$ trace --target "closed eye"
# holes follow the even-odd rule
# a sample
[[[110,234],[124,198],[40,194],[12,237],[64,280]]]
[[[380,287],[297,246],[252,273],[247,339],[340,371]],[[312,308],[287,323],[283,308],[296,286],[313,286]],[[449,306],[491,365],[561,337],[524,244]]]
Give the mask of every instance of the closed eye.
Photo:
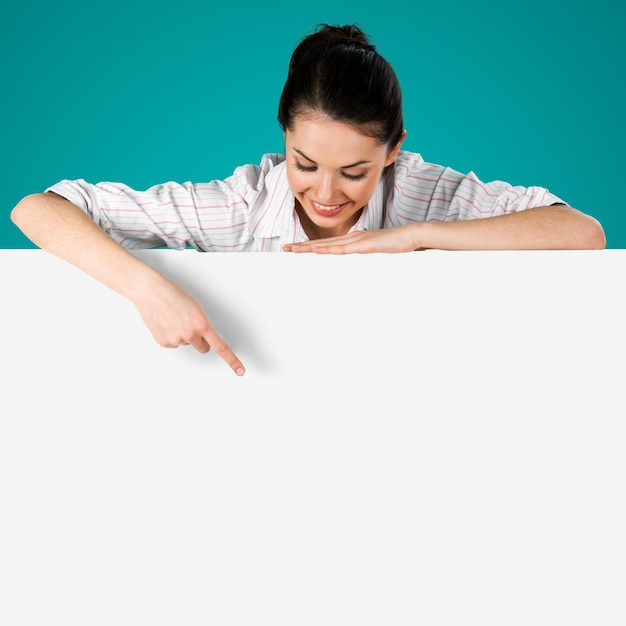
[[[295,164],[296,168],[300,171],[307,172],[312,172],[316,170],[316,166],[304,166],[300,164],[300,163],[296,161]]]
[[[305,166],[295,160],[295,166],[299,171],[306,172],[310,173],[316,171],[317,166]],[[358,181],[363,179],[367,174],[363,173],[357,175],[353,175],[343,172],[342,171],[342,176],[348,180],[353,181]]]
[[[363,173],[356,175],[351,175],[346,173],[342,173],[343,176],[347,179],[353,181],[357,181],[362,179],[365,177],[365,173]]]

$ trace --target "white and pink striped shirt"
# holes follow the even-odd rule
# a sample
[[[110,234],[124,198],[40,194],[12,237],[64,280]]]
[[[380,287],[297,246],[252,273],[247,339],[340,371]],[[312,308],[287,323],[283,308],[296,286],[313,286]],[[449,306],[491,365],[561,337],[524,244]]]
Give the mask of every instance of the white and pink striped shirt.
[[[154,186],[144,191],[137,191],[118,183],[90,184],[83,180],[62,181],[47,189],[64,197],[82,209],[120,244],[129,249],[168,247],[176,249],[191,247],[203,251],[281,251],[284,244],[308,240],[295,211],[294,197],[288,186],[284,154],[265,154],[259,165],[244,165],[236,168],[233,175],[224,180],[204,183],[167,183]],[[385,174],[352,230],[370,230],[393,227],[416,221],[455,221],[494,216],[564,202],[544,188],[513,186],[502,181],[482,182],[471,172],[465,176],[449,168],[425,162],[419,154],[401,150],[394,166]]]

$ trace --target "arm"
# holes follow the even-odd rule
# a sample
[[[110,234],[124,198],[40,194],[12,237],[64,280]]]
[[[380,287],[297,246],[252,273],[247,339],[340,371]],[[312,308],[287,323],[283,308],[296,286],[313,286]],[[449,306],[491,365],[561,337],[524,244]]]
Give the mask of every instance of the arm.
[[[606,244],[603,228],[594,218],[566,205],[553,205],[533,208],[518,212],[486,218],[443,222],[417,222],[383,230],[371,231],[357,231],[338,237],[285,246],[286,251],[327,253],[404,252],[418,249],[431,248],[454,250],[559,249],[603,249]]]
[[[238,375],[244,374],[243,365],[225,342],[216,332],[199,303],[183,290],[127,251],[107,235],[78,207],[53,192],[27,196],[12,210],[11,217],[14,223],[39,247],[67,261],[125,297],[133,303],[156,340],[161,346],[172,347],[190,344],[199,352],[206,353],[212,346]]]

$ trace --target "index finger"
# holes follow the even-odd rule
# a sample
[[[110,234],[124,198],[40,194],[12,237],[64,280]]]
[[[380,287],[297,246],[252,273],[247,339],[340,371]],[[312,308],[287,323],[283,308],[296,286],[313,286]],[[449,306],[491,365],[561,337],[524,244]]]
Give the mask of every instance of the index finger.
[[[310,242],[295,244],[291,245],[287,251],[294,253],[340,254],[357,253],[363,251],[363,243],[358,239],[339,238],[335,239],[314,240]]]
[[[284,251],[293,252],[318,251],[323,247],[326,251],[332,247],[345,247],[351,244],[359,243],[363,237],[363,231],[355,231],[340,235],[316,239],[300,242],[292,242],[283,246]]]
[[[211,329],[202,336],[205,340],[214,351],[227,363],[237,376],[243,376],[245,372],[245,369],[242,363],[229,346],[215,330]]]

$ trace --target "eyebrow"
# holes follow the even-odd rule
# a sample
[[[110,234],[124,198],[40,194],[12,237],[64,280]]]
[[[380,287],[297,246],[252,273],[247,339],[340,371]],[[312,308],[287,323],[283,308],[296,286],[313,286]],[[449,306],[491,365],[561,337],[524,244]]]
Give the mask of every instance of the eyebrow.
[[[371,162],[366,160],[362,160],[352,164],[343,166],[338,169],[349,169],[354,167],[371,163]],[[312,163],[316,163],[314,160],[307,156],[301,151],[293,147],[292,150],[308,161]]]

